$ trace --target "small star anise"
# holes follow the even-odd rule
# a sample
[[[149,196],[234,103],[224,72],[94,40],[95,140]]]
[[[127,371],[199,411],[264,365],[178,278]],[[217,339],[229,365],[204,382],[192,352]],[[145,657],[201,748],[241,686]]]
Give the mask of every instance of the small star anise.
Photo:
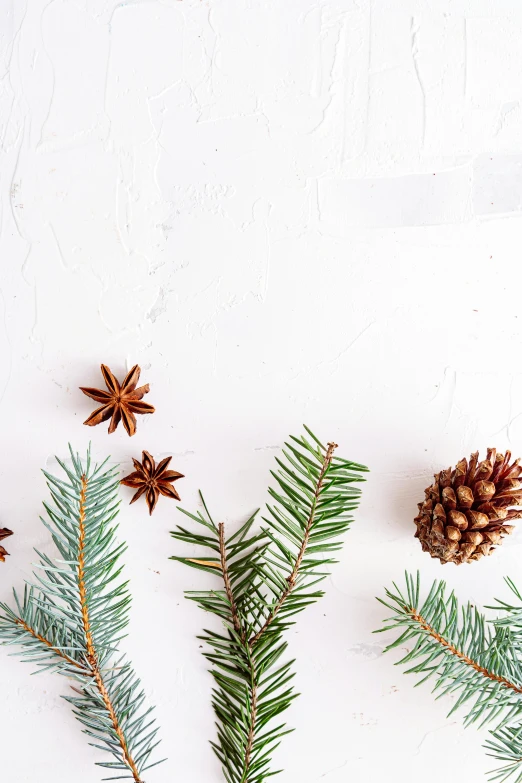
[[[12,531],[6,528],[0,528],[0,540],[2,540],[14,534]],[[9,554],[2,545],[0,547],[0,562],[5,562],[5,556]]]
[[[146,451],[142,451],[142,463],[133,458],[135,471],[121,480],[121,484],[137,489],[131,501],[133,503],[146,493],[146,500],[150,515],[153,511],[159,498],[160,494],[173,499],[180,500],[178,493],[170,483],[184,477],[181,473],[167,469],[172,457],[165,458],[156,466],[154,458]]]
[[[94,426],[110,418],[109,434],[114,432],[121,420],[130,437],[136,433],[136,419],[134,414],[149,414],[154,413],[155,409],[152,405],[142,401],[142,397],[151,389],[148,384],[136,388],[141,371],[138,365],[134,366],[125,377],[121,385],[106,365],[102,364],[101,369],[108,391],[85,387],[80,387],[82,392],[98,402],[102,403],[101,407],[97,408],[83,424],[90,426]]]

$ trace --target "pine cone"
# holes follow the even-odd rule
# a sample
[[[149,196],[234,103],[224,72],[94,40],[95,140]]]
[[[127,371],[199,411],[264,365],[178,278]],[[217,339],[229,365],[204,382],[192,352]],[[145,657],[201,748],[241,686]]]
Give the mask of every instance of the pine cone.
[[[454,469],[442,470],[435,478],[434,484],[425,490],[426,499],[418,505],[419,513],[415,520],[417,528],[415,536],[419,538],[423,549],[443,563],[452,562],[456,564],[478,560],[486,555],[490,555],[502,541],[503,536],[512,532],[514,528],[509,522],[522,517],[522,511],[512,507],[522,505],[522,468],[518,459],[510,464],[511,453],[497,454],[495,449],[488,449],[486,459],[478,462],[478,452],[471,455],[469,462],[464,457]]]

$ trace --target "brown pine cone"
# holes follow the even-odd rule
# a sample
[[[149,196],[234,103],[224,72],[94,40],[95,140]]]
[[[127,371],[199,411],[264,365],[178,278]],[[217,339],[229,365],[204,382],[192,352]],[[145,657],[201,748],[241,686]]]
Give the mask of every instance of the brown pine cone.
[[[510,534],[514,528],[509,522],[522,517],[522,511],[512,507],[522,505],[522,468],[519,459],[510,464],[511,453],[497,454],[495,449],[488,449],[486,459],[478,462],[478,452],[471,455],[470,460],[462,459],[454,469],[443,470],[435,476],[435,481],[425,492],[426,499],[418,505],[419,513],[415,520],[417,528],[415,536],[419,538],[423,549],[443,563],[452,562],[456,564],[477,560],[492,553],[505,534]]]

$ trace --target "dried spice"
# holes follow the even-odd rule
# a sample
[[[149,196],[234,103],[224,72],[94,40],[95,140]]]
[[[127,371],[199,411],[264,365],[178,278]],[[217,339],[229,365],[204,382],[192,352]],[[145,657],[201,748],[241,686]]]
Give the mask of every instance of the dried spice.
[[[130,502],[133,503],[145,494],[150,515],[152,514],[160,495],[180,501],[180,497],[176,490],[170,483],[184,477],[181,473],[167,469],[173,457],[164,458],[156,467],[155,461],[148,451],[142,451],[142,463],[133,458],[135,471],[121,480],[121,484],[131,487],[137,490]]]
[[[2,540],[14,534],[12,531],[6,528],[0,528],[0,540]],[[0,562],[5,562],[5,557],[9,554],[4,547],[0,545]]]
[[[423,549],[443,563],[452,562],[457,564],[474,561],[491,554],[506,534],[510,534],[514,528],[509,522],[522,517],[522,511],[513,507],[522,505],[522,469],[519,459],[511,463],[511,453],[500,454],[490,447],[485,460],[479,462],[479,452],[473,453],[469,460],[462,459],[454,469],[443,470],[435,476],[435,482],[425,490],[425,501],[418,505],[419,513],[415,519],[417,529],[415,536],[419,538]]]
[[[149,414],[154,413],[155,409],[152,405],[142,401],[142,397],[150,391],[148,383],[136,389],[141,371],[137,364],[132,368],[120,384],[107,366],[102,364],[101,369],[108,391],[87,387],[80,387],[81,391],[89,397],[103,404],[87,418],[84,424],[90,426],[94,426],[110,418],[111,420],[108,432],[113,434],[121,420],[130,437],[136,433],[136,419],[134,414]]]

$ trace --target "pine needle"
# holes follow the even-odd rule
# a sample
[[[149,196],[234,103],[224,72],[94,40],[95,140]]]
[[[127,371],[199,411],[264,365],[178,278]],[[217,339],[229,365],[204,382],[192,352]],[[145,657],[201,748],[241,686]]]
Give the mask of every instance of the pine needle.
[[[451,693],[457,697],[449,714],[464,708],[464,725],[489,726],[490,738],[485,744],[487,753],[503,763],[489,774],[490,781],[522,783],[522,598],[512,581],[506,581],[514,596],[514,603],[499,600],[493,608],[504,614],[489,619],[470,603],[461,606],[453,592],[448,594],[443,580],[434,582],[425,601],[420,604],[420,578],[406,573],[404,591],[394,584],[392,590],[386,590],[384,599],[377,599],[392,613],[378,632],[394,631],[399,635],[384,651],[406,646],[410,650],[397,664],[408,664],[407,672],[421,676],[418,684],[431,679],[437,699]]]
[[[278,718],[298,696],[293,687],[292,661],[283,662],[287,647],[283,635],[298,613],[323,595],[315,586],[327,576],[332,549],[338,549],[352,521],[350,511],[357,507],[361,490],[353,485],[363,480],[364,466],[334,457],[336,443],[324,445],[305,427],[308,437],[292,438],[272,475],[277,485],[269,490],[272,499],[261,531],[250,532],[256,515],[252,515],[238,532],[227,538],[223,523],[215,524],[203,500],[204,514],[181,511],[206,529],[193,531],[178,526],[171,536],[185,544],[205,547],[213,559],[177,557],[173,559],[218,576],[221,584],[217,589],[187,593],[186,597],[222,620],[222,632],[206,631],[201,638],[208,646],[205,656],[210,661],[216,686],[213,692],[213,705],[218,721],[218,737],[211,745],[221,763],[226,783],[261,783],[281,770],[270,770],[272,753],[289,730]]]
[[[27,583],[22,597],[14,593],[16,610],[0,602],[0,643],[19,646],[22,659],[32,663],[40,671],[52,669],[73,680],[72,694],[65,697],[94,747],[109,753],[112,760],[97,763],[110,771],[112,779],[127,778],[143,783],[142,772],[151,766],[150,759],[156,744],[157,729],[148,709],[144,709],[145,695],[129,662],[118,653],[118,644],[127,626],[130,597],[126,584],[119,580],[121,571],[120,558],[126,547],[116,542],[118,499],[119,479],[116,468],[92,465],[89,449],[85,462],[70,449],[72,468],[60,463],[65,475],[63,479],[45,473],[53,502],[45,505],[49,519],[42,520],[51,533],[60,558],[53,562],[48,556],[38,553],[41,561],[35,565],[34,583]]]

